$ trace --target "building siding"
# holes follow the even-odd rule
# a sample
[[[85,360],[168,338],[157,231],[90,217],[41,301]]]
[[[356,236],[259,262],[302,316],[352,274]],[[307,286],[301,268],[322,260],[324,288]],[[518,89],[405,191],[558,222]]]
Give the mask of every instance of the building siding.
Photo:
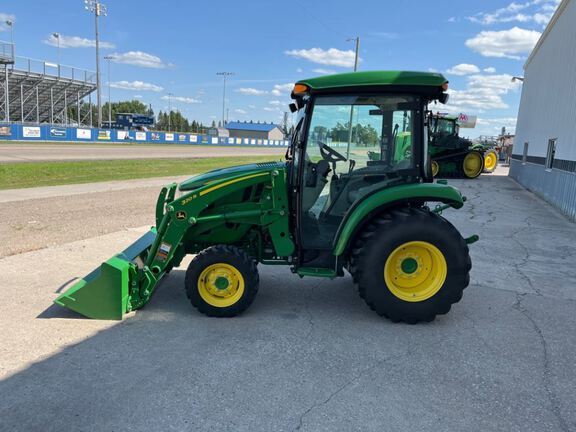
[[[576,0],[565,0],[559,7],[562,11],[551,25],[546,35],[526,64],[513,153],[510,170],[510,176],[529,189],[557,207],[574,221],[576,214],[576,175],[574,169],[576,158],[576,55]],[[556,139],[555,165],[551,170],[546,170],[544,164],[550,139]],[[522,164],[522,156],[525,142],[528,142],[527,162]]]

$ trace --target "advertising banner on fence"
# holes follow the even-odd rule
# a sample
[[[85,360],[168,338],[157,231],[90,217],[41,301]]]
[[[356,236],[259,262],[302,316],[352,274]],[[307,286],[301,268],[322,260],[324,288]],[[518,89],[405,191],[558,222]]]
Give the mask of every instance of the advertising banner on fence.
[[[195,135],[190,135],[190,139],[189,137],[191,143],[197,143],[198,141],[198,137]]]
[[[98,133],[98,140],[110,140],[111,138],[111,131],[107,130],[99,130]]]
[[[91,139],[91,129],[77,129],[76,132],[76,138],[79,139]]]
[[[218,138],[216,137],[212,137],[211,140],[211,144],[218,144]]]
[[[166,133],[165,136],[165,140],[168,141],[174,141],[174,134],[172,133]]]
[[[117,136],[118,140],[129,140],[130,138],[129,133],[128,131],[124,131],[120,130],[117,132]]]
[[[30,127],[24,126],[22,129],[24,138],[40,138],[41,136],[41,132],[40,127]]]
[[[187,135],[183,134],[179,134],[179,142],[186,142],[187,140]]]
[[[146,132],[137,131],[136,133],[135,131],[135,139],[138,141],[145,141],[146,139]]]
[[[159,141],[160,139],[160,134],[156,132],[151,132],[151,140],[154,141]]]
[[[4,136],[7,137],[12,135],[11,128],[10,126],[4,126],[0,127],[0,136]]]
[[[50,129],[50,137],[63,138],[67,137],[66,136],[66,128],[52,127]]]

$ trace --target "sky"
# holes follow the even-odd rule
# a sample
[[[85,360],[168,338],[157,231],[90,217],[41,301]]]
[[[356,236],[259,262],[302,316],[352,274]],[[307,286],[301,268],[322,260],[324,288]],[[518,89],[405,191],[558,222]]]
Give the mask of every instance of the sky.
[[[108,101],[108,83],[113,101],[135,98],[152,105],[155,112],[167,110],[169,104],[190,119],[208,123],[222,119],[223,79],[217,72],[233,72],[227,81],[226,101],[228,120],[281,122],[293,83],[298,80],[324,74],[352,71],[354,64],[354,37],[360,37],[359,70],[412,70],[442,72],[450,82],[450,103],[432,109],[478,116],[477,128],[463,131],[466,136],[496,135],[504,125],[510,133],[514,131],[521,91],[521,81],[512,82],[512,76],[523,76],[523,65],[560,0],[485,0],[480,2],[412,0],[406,1],[370,0],[345,1],[339,0],[243,0],[197,1],[103,0],[108,14],[100,18],[101,57],[111,56],[109,77],[106,60],[101,61],[103,102]],[[11,31],[5,20],[11,20],[17,55],[52,62],[58,61],[57,39],[52,34],[60,34],[60,63],[95,71],[94,16],[85,10],[83,0],[8,0],[0,3],[0,40],[10,41]]]

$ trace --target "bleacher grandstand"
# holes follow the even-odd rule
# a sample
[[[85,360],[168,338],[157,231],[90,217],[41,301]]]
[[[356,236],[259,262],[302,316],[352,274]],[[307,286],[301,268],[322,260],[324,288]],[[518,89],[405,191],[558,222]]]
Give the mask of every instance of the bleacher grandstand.
[[[94,72],[50,62],[21,57],[14,55],[14,44],[0,41],[0,122],[67,124],[86,125],[92,125],[92,110],[86,108],[82,109],[86,99],[91,103],[91,93],[96,90],[96,76]]]

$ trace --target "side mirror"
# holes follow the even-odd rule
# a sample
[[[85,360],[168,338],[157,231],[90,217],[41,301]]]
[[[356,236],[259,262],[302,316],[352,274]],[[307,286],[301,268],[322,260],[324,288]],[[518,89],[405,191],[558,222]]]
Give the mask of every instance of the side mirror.
[[[295,113],[298,109],[298,108],[295,103],[291,103],[289,104],[289,108],[291,112],[291,113]]]
[[[443,93],[439,96],[438,100],[443,104],[446,104],[448,102],[449,98],[449,94],[445,93]]]

